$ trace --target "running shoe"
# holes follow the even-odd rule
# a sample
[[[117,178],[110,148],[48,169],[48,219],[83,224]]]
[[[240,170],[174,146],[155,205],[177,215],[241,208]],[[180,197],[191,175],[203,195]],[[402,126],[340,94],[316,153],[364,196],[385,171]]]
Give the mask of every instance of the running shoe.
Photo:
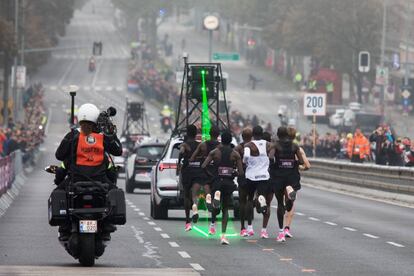
[[[230,244],[228,239],[223,235],[221,238],[221,244],[224,245],[229,245]]]
[[[196,204],[193,204],[192,207],[193,214],[192,218],[192,222],[195,223],[197,223],[199,218],[198,212],[198,208]]]
[[[257,212],[260,213],[265,213],[267,210],[266,200],[263,195],[261,195],[258,197],[258,201]]]
[[[216,233],[215,225],[210,225],[208,233],[210,235],[215,235]]]
[[[248,237],[249,235],[247,230],[246,229],[242,229],[240,233],[240,236],[243,237]]]
[[[284,232],[279,232],[279,233],[276,239],[277,242],[284,242],[286,241]]]
[[[249,237],[254,236],[254,231],[252,228],[251,230],[247,230],[247,233]]]
[[[209,212],[212,212],[213,210],[212,201],[211,194],[207,194],[206,197],[206,205]]]
[[[290,232],[290,229],[286,228],[284,230],[284,234],[286,238],[293,238],[293,236]]]
[[[185,231],[187,232],[191,230],[192,230],[192,226],[191,223],[186,223],[185,226]]]
[[[267,234],[267,230],[263,229],[261,231],[260,237],[263,239],[268,239],[269,237],[268,232]]]

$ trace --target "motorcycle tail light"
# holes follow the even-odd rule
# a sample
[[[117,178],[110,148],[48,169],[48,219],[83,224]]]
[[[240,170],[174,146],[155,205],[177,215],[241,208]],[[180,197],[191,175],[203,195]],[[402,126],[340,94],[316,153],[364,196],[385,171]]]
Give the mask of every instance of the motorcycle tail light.
[[[163,171],[165,169],[177,169],[177,164],[175,163],[160,163],[159,167],[159,171]]]
[[[134,161],[138,164],[143,164],[147,163],[148,159],[144,158],[138,158]]]
[[[92,200],[93,198],[93,196],[91,195],[84,195],[83,198],[83,200]]]
[[[84,208],[92,208],[92,205],[88,204],[83,205]]]

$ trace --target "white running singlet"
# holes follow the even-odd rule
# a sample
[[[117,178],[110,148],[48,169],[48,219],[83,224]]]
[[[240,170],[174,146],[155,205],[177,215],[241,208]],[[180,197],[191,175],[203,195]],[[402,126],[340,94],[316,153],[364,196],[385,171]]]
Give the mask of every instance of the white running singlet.
[[[267,141],[265,140],[251,140],[256,146],[259,152],[259,156],[248,156],[246,164],[247,166],[245,175],[248,180],[254,181],[258,181],[267,180],[270,178],[268,168],[269,170],[269,160],[266,147]],[[246,152],[246,147],[245,150]]]

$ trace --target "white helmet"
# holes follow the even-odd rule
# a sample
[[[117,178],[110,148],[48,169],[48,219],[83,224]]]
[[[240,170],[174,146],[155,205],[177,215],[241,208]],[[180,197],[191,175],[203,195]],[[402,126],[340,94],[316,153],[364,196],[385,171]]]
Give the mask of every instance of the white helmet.
[[[99,109],[93,104],[87,103],[88,104],[83,104],[79,109],[77,114],[79,123],[80,122],[83,121],[87,121],[95,123],[97,123],[97,120],[100,113]]]

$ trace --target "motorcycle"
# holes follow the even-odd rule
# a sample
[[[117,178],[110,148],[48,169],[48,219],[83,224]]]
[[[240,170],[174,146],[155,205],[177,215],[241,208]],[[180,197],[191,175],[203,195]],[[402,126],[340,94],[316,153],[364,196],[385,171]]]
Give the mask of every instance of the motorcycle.
[[[171,127],[171,117],[162,117],[161,122],[161,128],[163,129],[164,133],[168,133],[166,132],[171,129],[172,125]]]
[[[64,226],[69,228],[70,232],[70,236],[66,239],[59,239],[61,244],[69,254],[79,261],[84,266],[93,266],[98,258],[103,255],[110,238],[107,228],[110,224],[122,225],[126,223],[126,209],[124,192],[120,189],[113,189],[109,190],[109,184],[92,181],[84,181],[82,182],[70,183],[67,190],[54,189],[48,201],[48,212],[49,224],[52,226]],[[58,167],[53,165],[46,168],[44,171],[55,174]]]

